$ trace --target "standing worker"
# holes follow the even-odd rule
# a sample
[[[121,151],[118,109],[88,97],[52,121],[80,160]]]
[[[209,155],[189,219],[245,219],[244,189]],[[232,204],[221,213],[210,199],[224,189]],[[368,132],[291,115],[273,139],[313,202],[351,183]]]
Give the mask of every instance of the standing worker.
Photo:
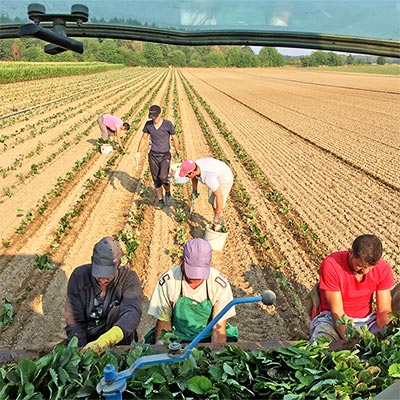
[[[65,308],[66,331],[69,342],[75,335],[78,339],[78,346],[83,346],[82,353],[90,349],[99,354],[103,353],[107,347],[117,344],[130,345],[132,341],[138,341],[136,330],[140,321],[142,310],[142,290],[140,281],[136,273],[126,266],[121,266],[122,250],[117,240],[111,237],[104,237],[94,246],[91,264],[82,265],[74,270],[68,282],[67,297]]]
[[[319,336],[323,336],[331,340],[338,340],[345,339],[346,324],[339,326],[335,323],[345,315],[353,320],[355,328],[365,324],[372,333],[376,333],[390,321],[388,314],[392,311],[391,302],[391,290],[394,285],[393,273],[390,265],[382,259],[382,243],[375,235],[365,234],[355,238],[351,249],[332,253],[322,263],[320,269],[320,279],[319,283],[320,297],[319,313],[312,321],[310,327],[312,340]],[[376,309],[373,311],[373,300],[374,294],[376,299]]]
[[[172,203],[172,198],[170,190],[169,172],[171,159],[170,146],[170,138],[172,138],[173,143],[177,156],[180,158],[179,144],[173,123],[170,121],[162,118],[161,113],[161,108],[157,105],[151,105],[148,116],[150,120],[145,123],[143,130],[143,134],[140,140],[135,158],[139,163],[140,155],[146,144],[149,135],[151,139],[150,151],[148,155],[148,159],[158,202],[158,208],[162,209],[165,204],[169,207]],[[165,191],[165,202],[164,204],[163,187]]]
[[[129,123],[123,121],[117,117],[109,114],[103,114],[98,117],[97,121],[99,125],[101,132],[102,139],[110,141],[114,135],[117,141],[121,149],[125,149],[121,141],[121,132],[127,132],[130,128]]]
[[[182,263],[162,275],[155,288],[150,301],[148,313],[157,319],[156,326],[145,335],[145,342],[160,344],[160,336],[163,330],[171,331],[173,329],[176,336],[184,342],[191,342],[207,325],[233,298],[231,287],[226,278],[217,270],[211,266],[212,254],[211,244],[206,240],[198,238],[187,241],[184,247]],[[212,332],[208,334],[202,342],[221,343],[237,341],[239,336],[237,327],[229,324],[227,319],[236,315],[234,307],[228,310],[214,326]]]
[[[192,181],[192,198],[198,198],[197,186],[199,181],[207,186],[209,190],[209,203],[213,206],[214,217],[213,224],[223,224],[222,212],[233,184],[233,175],[232,171],[228,165],[221,161],[213,158],[205,158],[192,161],[194,160],[185,160],[181,166],[179,176],[182,177],[189,177]]]

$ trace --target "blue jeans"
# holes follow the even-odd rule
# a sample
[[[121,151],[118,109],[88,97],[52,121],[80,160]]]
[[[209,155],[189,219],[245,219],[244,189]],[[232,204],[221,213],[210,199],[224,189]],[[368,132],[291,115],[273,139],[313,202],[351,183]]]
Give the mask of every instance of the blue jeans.
[[[315,337],[323,336],[331,340],[341,340],[335,328],[331,312],[327,311],[324,311],[319,314],[312,320],[310,325],[311,337],[311,342],[317,338]],[[375,334],[380,330],[379,326],[376,322],[376,313],[373,313],[364,318],[352,318],[355,328],[359,328],[363,325],[367,325],[369,331]]]

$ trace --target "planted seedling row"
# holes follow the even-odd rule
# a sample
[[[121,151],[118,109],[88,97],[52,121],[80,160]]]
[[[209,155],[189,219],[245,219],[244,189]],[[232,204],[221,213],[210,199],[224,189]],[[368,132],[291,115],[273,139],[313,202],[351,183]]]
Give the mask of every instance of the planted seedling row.
[[[64,141],[57,151],[53,153],[44,160],[37,163],[32,164],[29,172],[23,175],[18,175],[19,182],[11,186],[6,185],[3,189],[4,194],[10,197],[8,192],[13,190],[20,184],[25,183],[26,180],[32,176],[38,174],[42,168],[70,147],[72,143],[79,144],[81,137],[88,136],[97,123],[96,118],[100,110],[96,110],[93,114],[86,117],[84,122],[92,121],[90,125],[85,130],[78,133],[72,142]],[[111,107],[111,112],[120,108],[121,105],[124,104],[137,94],[142,88],[142,86],[135,91],[130,92],[127,96]],[[73,127],[66,131],[57,138],[58,141],[69,135],[75,130],[81,130],[82,121],[78,121]],[[21,167],[23,158],[19,157],[16,161]],[[5,175],[7,171],[2,170],[3,176]],[[13,167],[14,170],[15,161]]]
[[[97,153],[90,149],[84,158],[76,161],[72,171],[67,172],[64,179],[58,178],[55,188],[46,193],[37,203],[37,207],[39,214],[43,215],[48,208],[51,201],[54,197],[58,197],[64,189],[63,182],[71,183],[77,171],[82,169],[91,158]],[[134,113],[134,112],[149,94],[154,91],[154,88],[158,85],[158,89],[161,85],[162,78],[146,91],[146,92],[131,108],[125,117],[127,118]],[[35,220],[34,213],[30,212],[28,220],[25,217],[17,233],[25,233],[27,225]],[[116,153],[107,161],[107,166],[111,166],[115,161],[116,157],[118,157],[118,153]],[[124,138],[125,142],[134,130],[133,128]],[[63,226],[71,218],[66,217]],[[135,118],[133,124],[137,123]]]
[[[84,206],[89,202],[89,193],[98,185],[100,181],[108,177],[118,165],[117,161],[121,159],[122,152],[113,154],[106,164],[107,170],[103,167],[100,167],[94,174],[95,179],[85,183],[86,193],[82,193],[73,208],[73,210],[65,214],[60,220],[60,227],[56,230],[55,240],[58,244],[62,237],[68,229],[71,229],[73,221],[79,216],[82,211]],[[134,126],[137,120],[142,118],[143,112],[146,111],[162,85],[163,77],[157,82],[158,86],[153,90],[152,86],[140,100],[131,108],[130,113],[133,113],[133,109],[142,104],[146,95],[152,92],[152,94],[136,117],[133,121]],[[103,192],[108,183],[108,180],[103,183],[100,191],[98,191],[97,197],[100,198],[100,192]],[[124,142],[128,141],[129,137],[131,136],[135,129],[133,129],[124,136]],[[93,206],[98,202],[91,199],[91,203]],[[123,118],[128,120],[128,115],[124,115]],[[126,235],[122,238],[127,239]],[[136,252],[136,247],[134,249]]]
[[[66,232],[73,227],[79,229],[77,222],[79,217],[85,208],[89,203],[93,206],[98,203],[98,200],[109,183],[106,179],[110,173],[118,167],[118,159],[121,159],[124,153],[114,153],[108,160],[105,167],[101,167],[95,172],[94,176],[85,182],[84,189],[71,209],[60,218],[58,227],[54,233],[54,241],[49,247],[47,255],[53,255],[60,249]],[[122,231],[118,234],[128,249],[127,256],[129,259],[133,259],[138,243],[135,236]],[[132,122],[133,126],[139,122],[147,111],[162,84],[162,78],[161,82],[155,90],[152,86],[145,94],[153,93],[136,116]],[[91,159],[96,154],[92,150],[92,154],[88,155],[87,159],[81,160],[76,165],[77,169],[82,169],[87,161]],[[58,190],[54,195],[59,197],[62,191],[66,186],[66,181],[59,179],[58,180]],[[145,101],[146,94],[130,109],[130,113],[123,117],[127,117]],[[76,175],[75,172],[67,174],[69,188],[75,186],[73,180]],[[129,138],[130,134],[124,137],[125,143]],[[42,205],[42,213],[48,209]],[[80,226],[86,222],[81,219]],[[19,321],[25,317],[19,315]],[[146,207],[141,207],[143,213]],[[136,214],[140,219],[140,213]],[[95,192],[96,198],[92,197]],[[31,296],[36,294],[32,291]],[[133,221],[130,216],[130,223]],[[15,312],[18,314],[18,307]],[[25,287],[23,283],[20,287]],[[51,270],[47,267],[46,270]],[[25,292],[21,289],[23,294]]]
[[[82,124],[92,120],[91,127],[95,126],[96,122],[96,117],[100,110],[95,110],[93,114],[88,115],[82,120],[76,122],[74,126],[66,130],[61,134],[50,142],[51,146],[62,140],[65,136],[69,136],[74,130],[79,130]],[[84,114],[84,111],[99,99],[103,95],[100,95],[82,104],[81,103],[72,109],[70,114],[65,115],[64,119],[67,120],[71,119],[75,115]],[[22,165],[22,160],[24,156],[20,155],[9,167],[1,167],[0,172],[4,178],[9,170],[15,170]],[[116,110],[121,105],[136,95],[142,88],[142,86],[134,91],[129,91],[122,101],[116,104],[109,99],[110,105],[113,104],[112,110]],[[54,121],[50,116],[47,120],[52,122],[48,127],[42,127],[40,131],[41,135],[47,132],[47,130],[56,126],[62,121]],[[32,128],[30,136],[34,138],[37,134],[37,123]],[[31,151],[26,157],[29,158]],[[23,139],[18,141],[22,143]],[[145,82],[146,86],[149,82]],[[87,133],[90,129],[86,129]],[[129,86],[128,89],[132,90]]]
[[[33,138],[44,133],[49,129],[64,121],[69,119],[78,114],[77,108],[82,107],[82,103],[75,104],[77,99],[75,97],[68,100],[74,104],[66,109],[64,109],[66,105],[65,101],[62,105],[58,104],[52,109],[50,114],[39,120],[33,124],[28,124],[24,123],[20,128],[14,129],[14,133],[0,134],[0,141],[3,145],[2,152],[5,152],[8,148],[12,148],[16,145],[22,143],[29,138]],[[86,102],[90,104],[103,98],[111,100],[113,96],[122,98],[129,95],[120,92],[125,90],[129,92],[135,84],[140,85],[145,84],[143,76],[139,76],[137,79],[127,82],[126,81],[118,86],[114,84],[112,87],[103,91],[96,89],[95,93],[85,100],[83,106],[87,106]],[[21,133],[26,132],[28,133],[27,138],[21,138]],[[64,118],[54,122],[54,117],[63,116]],[[54,113],[54,109],[61,107],[63,108],[58,113]],[[15,141],[9,144],[9,140],[15,137]],[[35,116],[30,113],[30,117],[32,118]],[[48,124],[47,126],[41,127],[39,126]],[[90,90],[91,93],[94,90]]]
[[[251,199],[246,188],[242,183],[235,179],[231,193],[237,209],[242,213],[244,221],[247,227],[246,231],[246,235],[250,237],[254,247],[258,248],[264,263],[268,259],[271,266],[282,263],[280,252],[274,249],[268,235],[261,227],[263,224],[262,218],[258,215],[256,206],[251,204]],[[212,151],[217,158],[228,164],[231,162],[225,156],[220,146],[219,146],[208,125],[185,81],[181,80],[193,110],[202,129],[202,131]],[[299,307],[301,306],[298,296],[292,285],[286,284],[287,280],[283,284],[281,272],[279,269],[275,274],[277,285],[285,292],[287,292],[290,299],[294,314],[298,315],[301,311]]]
[[[175,246],[169,250],[173,265],[178,265],[183,254],[183,248],[185,244],[190,238],[188,234],[190,230],[187,214],[187,207],[188,189],[186,185],[175,185],[173,195],[175,204],[173,218],[177,224],[174,229],[174,242]],[[185,150],[182,132],[182,123],[181,114],[179,110],[179,99],[177,87],[177,79],[174,69],[173,76],[173,90],[172,105],[173,117],[176,134],[180,142],[180,149],[182,154],[185,154]]]
[[[275,189],[271,187],[267,177],[257,165],[253,159],[244,151],[232,133],[228,130],[224,124],[216,115],[208,104],[201,97],[191,84],[186,80],[189,86],[197,98],[214,122],[218,129],[218,131],[227,141],[244,166],[249,176],[253,181],[258,182],[259,187],[264,191],[267,191],[265,198],[269,201],[276,204],[276,209],[279,216],[283,223],[287,226],[303,245],[306,249],[310,248],[312,252],[319,256],[324,253],[317,236],[291,207],[287,200],[284,199],[284,195]]]
[[[42,108],[47,106],[70,98],[81,97],[84,93],[98,90],[107,87],[120,84],[134,76],[144,74],[133,69],[116,71],[105,73],[79,77],[79,76],[57,79],[49,79],[32,83],[10,84],[3,87],[10,90],[3,90],[0,98],[5,102],[0,109],[0,126],[9,126],[17,122],[19,118],[24,118],[23,114],[37,108]],[[25,92],[31,92],[32,90],[36,95],[33,97],[24,95]],[[39,109],[37,113],[43,113]],[[101,81],[101,85],[97,84]]]

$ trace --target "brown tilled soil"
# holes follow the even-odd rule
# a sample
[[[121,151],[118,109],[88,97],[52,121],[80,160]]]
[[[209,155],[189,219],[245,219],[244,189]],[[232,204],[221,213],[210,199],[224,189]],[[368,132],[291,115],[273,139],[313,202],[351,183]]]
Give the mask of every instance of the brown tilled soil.
[[[68,277],[76,266],[90,261],[93,245],[104,235],[131,234],[140,241],[131,267],[139,274],[144,291],[143,316],[139,329],[140,337],[155,323],[146,313],[148,302],[159,275],[176,264],[185,239],[203,236],[205,227],[212,217],[205,186],[199,185],[200,196],[191,215],[188,208],[189,185],[173,185],[174,205],[164,210],[154,209],[155,199],[144,156],[136,170],[134,158],[149,104],[163,104],[165,117],[176,124],[185,155],[189,158],[214,157],[228,159],[235,175],[235,183],[225,213],[229,234],[223,250],[213,252],[213,265],[228,277],[236,297],[259,295],[264,289],[273,289],[277,295],[276,306],[265,307],[257,303],[239,305],[233,323],[237,324],[243,341],[295,340],[308,337],[309,318],[303,306],[304,296],[317,280],[319,262],[330,252],[349,248],[356,235],[372,232],[378,235],[384,243],[384,258],[393,266],[396,282],[400,281],[400,139],[399,130],[400,82],[398,77],[321,71],[315,72],[293,69],[182,69],[126,69],[91,75],[3,85],[0,106],[0,212],[1,218],[0,297],[11,302],[14,310],[14,321],[0,332],[0,348],[46,350],[64,338],[63,310]],[[106,164],[113,156],[96,153],[81,167],[77,167],[88,151],[94,150],[99,133],[95,118],[104,111],[120,116],[134,125],[126,142],[127,153],[117,155],[114,165]],[[40,270],[35,258],[49,253],[54,270]],[[70,224],[57,240],[57,230],[64,226],[67,218]],[[54,189],[61,186],[60,195],[54,196]],[[45,196],[49,204],[41,208]],[[174,103],[179,113],[174,114]]]

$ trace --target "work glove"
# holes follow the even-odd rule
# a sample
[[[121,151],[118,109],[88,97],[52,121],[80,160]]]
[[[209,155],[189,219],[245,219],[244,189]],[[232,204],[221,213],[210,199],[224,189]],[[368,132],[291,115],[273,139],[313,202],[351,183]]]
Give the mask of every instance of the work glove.
[[[197,199],[200,195],[197,191],[193,191],[191,197],[192,201],[193,200]]]
[[[105,352],[106,348],[116,344],[120,342],[124,338],[124,334],[122,330],[119,326],[115,326],[102,335],[96,340],[88,343],[81,349],[81,353],[85,353],[89,350],[91,350],[99,355],[101,355]]]

